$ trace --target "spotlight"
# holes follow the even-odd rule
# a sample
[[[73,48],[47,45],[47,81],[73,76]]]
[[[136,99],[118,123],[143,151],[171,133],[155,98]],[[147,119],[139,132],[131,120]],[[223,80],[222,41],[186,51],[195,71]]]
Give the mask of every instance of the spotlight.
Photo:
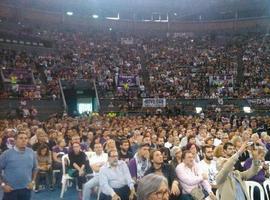
[[[72,16],[73,14],[73,12],[69,11],[65,13],[69,16]]]
[[[202,112],[202,107],[197,107],[195,108],[196,110],[197,115],[198,114]]]
[[[177,13],[174,13],[174,16],[177,16]]]
[[[112,31],[112,28],[109,28],[109,31]]]
[[[250,107],[249,106],[245,106],[244,108],[243,106],[243,111],[246,113],[251,113],[252,112]]]
[[[95,14],[91,16],[95,19],[99,18],[99,16]]]

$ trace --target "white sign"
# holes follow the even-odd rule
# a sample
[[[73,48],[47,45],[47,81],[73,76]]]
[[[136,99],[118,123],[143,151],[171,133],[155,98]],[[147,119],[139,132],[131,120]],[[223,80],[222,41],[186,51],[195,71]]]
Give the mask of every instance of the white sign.
[[[144,99],[143,100],[143,107],[165,107],[166,105],[166,99],[164,98],[146,98]]]
[[[247,100],[249,104],[254,105],[259,105],[270,106],[270,98],[260,98],[256,99],[249,99]]]

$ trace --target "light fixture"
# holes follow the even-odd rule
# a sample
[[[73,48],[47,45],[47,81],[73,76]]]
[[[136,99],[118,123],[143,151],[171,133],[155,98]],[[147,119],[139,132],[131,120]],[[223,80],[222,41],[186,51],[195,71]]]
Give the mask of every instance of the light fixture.
[[[109,31],[112,31],[112,28],[109,28]]]
[[[244,106],[243,109],[244,112],[247,113],[251,113],[252,112],[251,107],[247,106]]]
[[[198,114],[202,112],[202,107],[197,107],[195,108],[196,110],[197,115]]]
[[[73,14],[73,12],[69,11],[65,13],[69,16],[72,16]]]
[[[99,18],[99,16],[95,14],[94,14],[91,16],[95,19]]]
[[[177,16],[177,13],[174,13],[174,16]]]

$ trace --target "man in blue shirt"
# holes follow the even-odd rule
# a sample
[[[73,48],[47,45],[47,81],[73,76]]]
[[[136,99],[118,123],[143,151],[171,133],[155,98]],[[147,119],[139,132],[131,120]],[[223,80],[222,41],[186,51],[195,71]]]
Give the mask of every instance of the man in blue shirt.
[[[118,160],[118,153],[116,149],[108,152],[108,163],[105,165],[101,167],[99,175],[99,182],[101,191],[100,200],[133,200],[135,197],[135,193],[134,184],[132,179],[127,165],[124,161]]]
[[[15,137],[15,147],[4,152],[0,157],[0,174],[4,173],[0,180],[1,186],[4,192],[3,200],[31,200],[31,191],[34,187],[37,170],[37,164],[36,155],[33,150],[27,147],[28,141],[28,137],[25,132],[21,131]]]

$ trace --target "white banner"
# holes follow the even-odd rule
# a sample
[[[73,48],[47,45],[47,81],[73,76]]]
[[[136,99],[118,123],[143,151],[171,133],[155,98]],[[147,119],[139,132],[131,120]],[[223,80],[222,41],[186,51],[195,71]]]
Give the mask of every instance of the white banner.
[[[270,98],[259,98],[255,99],[249,99],[247,100],[249,104],[253,105],[254,106],[262,105],[265,106],[270,106]]]
[[[143,99],[143,107],[166,107],[166,99],[164,98],[147,98]]]
[[[126,45],[133,45],[134,43],[134,39],[132,38],[121,38],[121,44]]]

